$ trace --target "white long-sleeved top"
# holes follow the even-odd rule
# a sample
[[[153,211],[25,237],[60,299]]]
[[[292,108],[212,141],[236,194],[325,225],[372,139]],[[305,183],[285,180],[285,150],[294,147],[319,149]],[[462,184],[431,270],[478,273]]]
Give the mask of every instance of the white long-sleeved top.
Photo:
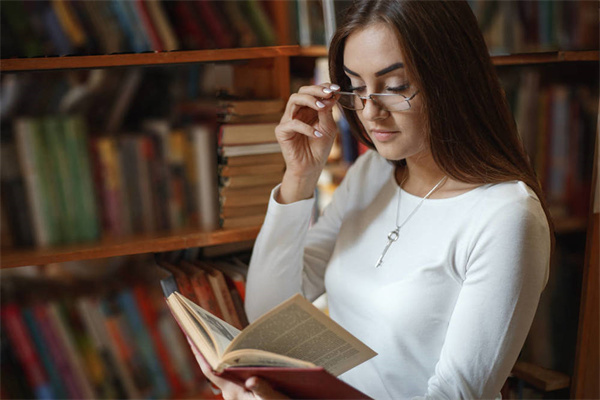
[[[520,181],[482,186],[452,198],[426,200],[400,231],[398,240],[390,246],[382,266],[374,267],[387,241],[387,235],[396,225],[398,189],[393,166],[373,150],[356,160],[316,224],[309,227],[314,198],[285,205],[276,203],[274,189],[263,226],[255,244],[247,282],[246,309],[251,321],[295,293],[301,293],[311,301],[327,291],[330,317],[377,352],[377,356],[342,375],[342,379],[375,399],[431,398],[436,399],[495,398],[514,364],[528,332],[549,273],[550,237],[546,217],[534,192]],[[423,199],[401,190],[399,221],[403,221]]]

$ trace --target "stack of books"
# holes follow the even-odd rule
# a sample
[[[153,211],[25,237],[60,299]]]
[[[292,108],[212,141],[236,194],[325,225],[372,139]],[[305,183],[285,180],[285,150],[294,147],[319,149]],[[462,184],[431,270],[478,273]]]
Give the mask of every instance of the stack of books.
[[[284,104],[281,100],[248,101],[229,102],[225,112],[221,116],[221,121],[233,121],[242,119],[248,123],[223,123],[219,129],[219,164],[218,168],[219,184],[220,215],[222,227],[226,229],[239,227],[260,225],[263,221],[271,191],[282,180],[285,164],[280,147],[276,140],[274,131],[278,123],[273,121],[279,119]],[[264,119],[271,120],[271,122],[253,122]]]

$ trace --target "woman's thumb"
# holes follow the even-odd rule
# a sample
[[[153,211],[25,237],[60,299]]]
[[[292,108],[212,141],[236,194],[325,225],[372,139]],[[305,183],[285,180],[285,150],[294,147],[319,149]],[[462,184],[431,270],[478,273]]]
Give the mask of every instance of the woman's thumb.
[[[245,383],[246,388],[251,391],[257,396],[261,399],[265,400],[280,399],[289,399],[289,398],[274,390],[269,383],[259,378],[255,377],[251,377],[246,380]]]

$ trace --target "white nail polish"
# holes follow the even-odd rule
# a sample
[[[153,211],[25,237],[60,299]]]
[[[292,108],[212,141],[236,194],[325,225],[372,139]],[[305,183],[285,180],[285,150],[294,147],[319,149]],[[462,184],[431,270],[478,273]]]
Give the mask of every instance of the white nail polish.
[[[331,84],[333,85],[330,85],[330,89],[333,90],[339,90],[340,88],[341,87],[335,84]]]
[[[324,88],[323,91],[324,93],[328,93],[326,94],[332,93],[332,90],[328,88]]]
[[[325,106],[325,104],[321,103],[323,102],[317,101],[316,104],[319,108],[324,108]]]
[[[315,130],[314,133],[315,136],[319,138],[323,136],[323,134],[318,131]]]

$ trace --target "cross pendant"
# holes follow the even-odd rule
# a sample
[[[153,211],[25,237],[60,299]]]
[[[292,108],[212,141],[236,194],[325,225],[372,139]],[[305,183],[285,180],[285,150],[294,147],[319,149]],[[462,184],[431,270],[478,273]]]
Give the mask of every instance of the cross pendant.
[[[383,262],[384,257],[392,243],[396,241],[398,239],[399,235],[399,227],[397,227],[397,228],[389,233],[387,237],[388,238],[388,242],[383,250],[383,251],[377,262],[376,267],[375,265],[376,268],[380,267]]]

